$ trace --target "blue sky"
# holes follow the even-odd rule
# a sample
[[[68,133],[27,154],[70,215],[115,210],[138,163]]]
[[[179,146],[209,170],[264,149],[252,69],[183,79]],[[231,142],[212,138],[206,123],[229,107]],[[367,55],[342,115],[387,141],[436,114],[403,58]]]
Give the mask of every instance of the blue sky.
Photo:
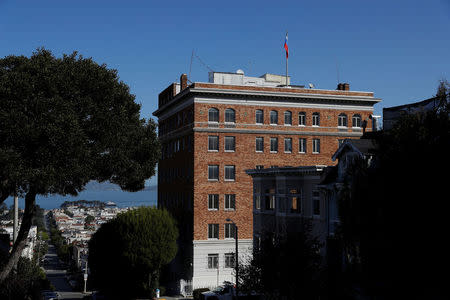
[[[259,76],[265,73],[285,74],[285,56],[283,47],[285,32],[289,30],[289,74],[293,84],[313,84],[320,89],[336,89],[338,66],[340,82],[349,82],[351,90],[372,91],[383,101],[375,107],[376,114],[381,114],[383,108],[427,99],[435,94],[439,79],[450,78],[450,0],[405,1],[401,0],[353,1],[174,1],[82,1],[22,1],[0,0],[0,58],[10,54],[30,56],[37,47],[45,47],[58,56],[75,51],[118,70],[120,78],[129,85],[138,102],[142,104],[141,117],[149,118],[157,106],[157,94],[174,81],[178,81],[181,73],[189,73],[192,50],[213,70],[231,72],[242,68],[248,76]],[[194,58],[191,71],[191,81],[207,81],[207,68]]]
[[[443,78],[450,79],[450,0],[406,1],[239,1],[41,1],[16,1],[0,0],[0,57],[11,54],[28,56],[38,47],[43,46],[58,55],[76,50],[81,54],[118,70],[120,78],[130,86],[142,108],[142,117],[148,118],[156,108],[158,93],[172,82],[178,81],[181,73],[189,73],[192,50],[211,68],[218,71],[234,71],[241,67],[248,76],[259,76],[265,73],[285,74],[285,62],[283,45],[285,32],[289,30],[289,73],[294,84],[314,83],[317,88],[336,89],[338,66],[340,81],[349,82],[352,90],[372,91],[384,101],[376,106],[376,113],[381,114],[382,108],[426,99],[434,94],[439,80]],[[207,68],[194,58],[191,71],[192,81],[207,81]]]

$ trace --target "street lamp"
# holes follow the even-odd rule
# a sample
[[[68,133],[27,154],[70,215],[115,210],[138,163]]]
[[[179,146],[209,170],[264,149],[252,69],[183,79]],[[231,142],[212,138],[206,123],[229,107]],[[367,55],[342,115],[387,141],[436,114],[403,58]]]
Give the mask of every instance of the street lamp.
[[[234,221],[229,218],[226,219],[227,222],[231,222],[234,226],[235,230],[235,275],[236,277],[235,282],[236,300],[238,296],[238,275],[239,271],[238,262],[238,228]]]

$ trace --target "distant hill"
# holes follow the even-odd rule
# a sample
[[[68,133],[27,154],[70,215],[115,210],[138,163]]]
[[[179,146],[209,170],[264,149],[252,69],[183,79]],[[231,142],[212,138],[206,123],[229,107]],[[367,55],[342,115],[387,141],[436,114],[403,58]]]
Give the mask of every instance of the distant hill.
[[[88,191],[121,191],[121,189],[118,185],[107,182],[100,183],[96,181],[90,181],[87,185],[86,183],[85,190]],[[143,191],[150,191],[157,190],[157,186],[155,185],[151,185],[153,186],[146,186]]]

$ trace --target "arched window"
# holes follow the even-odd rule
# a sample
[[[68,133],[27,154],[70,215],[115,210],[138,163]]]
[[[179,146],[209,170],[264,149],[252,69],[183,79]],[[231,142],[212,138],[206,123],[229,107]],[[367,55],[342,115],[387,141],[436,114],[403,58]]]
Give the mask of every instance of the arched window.
[[[355,114],[354,116],[353,114],[352,121],[352,127],[357,127],[357,128],[361,127],[361,116],[357,114]]]
[[[278,115],[277,111],[272,110],[271,112],[270,110],[270,124],[278,124]]]
[[[219,122],[219,110],[215,108],[210,108],[208,112],[208,122]]]
[[[338,126],[343,127],[347,127],[347,115],[343,113],[341,113],[338,117]]]
[[[230,123],[235,123],[235,111],[236,110],[229,108],[225,110],[225,122]]]
[[[292,125],[292,112],[290,111],[285,111],[284,114],[284,124],[287,125]]]
[[[255,120],[256,124],[262,124],[264,123],[264,119],[263,110],[258,110],[260,109],[256,110],[255,116]]]
[[[312,115],[312,125],[315,126],[320,126],[320,114],[318,112],[314,112]]]
[[[304,112],[299,112],[298,116],[299,122],[299,126],[305,126],[306,124],[306,113]]]

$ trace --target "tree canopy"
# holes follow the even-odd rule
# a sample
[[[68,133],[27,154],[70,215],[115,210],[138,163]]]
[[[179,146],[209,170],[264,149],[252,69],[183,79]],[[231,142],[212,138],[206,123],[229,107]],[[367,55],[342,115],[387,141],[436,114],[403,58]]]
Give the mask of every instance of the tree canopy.
[[[176,256],[178,231],[174,220],[167,211],[149,207],[140,207],[140,208],[119,214],[113,219],[102,225],[93,236],[89,243],[89,265],[93,285],[110,296],[119,299],[126,299],[141,296],[147,296],[158,284],[159,273],[162,266],[170,262]]]
[[[440,106],[434,110],[405,114],[396,124],[392,130],[383,132],[376,137],[378,148],[371,168],[360,164],[354,169],[341,195],[340,206],[342,238],[347,248],[353,248],[354,263],[353,276],[373,295],[389,298],[421,297],[438,299],[447,292],[445,278],[440,271],[450,268],[448,254],[449,249],[446,239],[448,224],[446,196],[448,192],[448,177],[445,173],[449,166],[450,140],[450,97],[448,83],[442,82],[439,86],[437,97],[442,100]]]
[[[30,222],[34,212],[35,198],[37,194],[46,195],[50,193],[65,195],[77,195],[90,180],[109,181],[128,191],[136,191],[144,188],[144,181],[155,174],[155,167],[159,154],[159,146],[155,130],[157,125],[151,120],[140,119],[140,105],[135,102],[135,96],[131,94],[128,86],[119,79],[117,71],[98,64],[90,58],[85,58],[75,52],[60,58],[55,57],[49,50],[39,49],[31,57],[19,56],[10,56],[0,59],[0,205],[7,197],[17,193],[25,198],[25,211],[20,231],[7,268],[0,273],[0,282],[5,277],[18,257],[17,246],[21,250],[29,230]]]

